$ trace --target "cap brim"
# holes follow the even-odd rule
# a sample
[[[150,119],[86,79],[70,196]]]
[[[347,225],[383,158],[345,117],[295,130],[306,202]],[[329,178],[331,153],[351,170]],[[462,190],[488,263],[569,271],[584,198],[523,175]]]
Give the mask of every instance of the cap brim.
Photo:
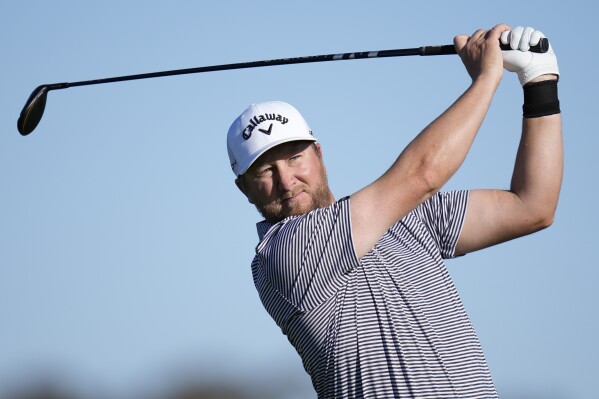
[[[260,149],[260,150],[253,154],[250,161],[245,165],[239,168],[238,176],[243,175],[252,165],[254,163],[258,160],[258,158],[271,149],[281,144],[293,141],[307,141],[316,142],[317,138],[313,136],[312,137],[300,136],[294,137],[288,137],[269,143],[269,145]]]

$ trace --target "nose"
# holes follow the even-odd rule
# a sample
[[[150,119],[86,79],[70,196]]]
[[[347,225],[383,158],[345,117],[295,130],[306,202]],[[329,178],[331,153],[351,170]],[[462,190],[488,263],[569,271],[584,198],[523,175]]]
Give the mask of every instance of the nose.
[[[277,184],[280,191],[282,192],[291,191],[291,190],[295,183],[296,179],[294,174],[293,169],[285,165],[278,168],[278,180]]]

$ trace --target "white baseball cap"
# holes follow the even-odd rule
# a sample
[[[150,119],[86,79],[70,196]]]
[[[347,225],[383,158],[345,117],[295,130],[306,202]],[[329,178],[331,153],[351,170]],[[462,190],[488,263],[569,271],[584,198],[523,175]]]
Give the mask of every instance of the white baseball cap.
[[[282,143],[299,140],[317,141],[309,127],[299,111],[289,104],[281,101],[271,101],[251,105],[234,121],[229,129],[227,137],[227,148],[231,167],[236,176],[242,175],[258,158],[268,150]]]

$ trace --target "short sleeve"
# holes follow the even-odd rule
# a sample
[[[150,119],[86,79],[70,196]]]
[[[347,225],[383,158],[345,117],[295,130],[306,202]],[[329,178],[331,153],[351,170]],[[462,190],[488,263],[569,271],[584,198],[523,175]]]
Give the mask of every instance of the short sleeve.
[[[443,258],[447,259],[455,257],[455,250],[461,231],[466,214],[469,192],[465,190],[454,191],[438,193],[426,201],[415,210],[416,214],[426,226],[439,248]]]
[[[307,214],[288,218],[272,226],[264,235],[256,250],[257,254],[253,264],[255,280],[258,272],[262,280],[262,286],[258,288],[263,300],[267,296],[280,303],[264,304],[273,316],[273,306],[291,306],[298,311],[307,311],[314,308],[328,299],[343,286],[349,272],[355,268],[359,263],[354,250],[351,233],[351,223],[349,205],[349,198],[345,198],[327,207],[318,209]],[[276,320],[279,324],[285,320]],[[278,315],[284,319],[284,315]]]

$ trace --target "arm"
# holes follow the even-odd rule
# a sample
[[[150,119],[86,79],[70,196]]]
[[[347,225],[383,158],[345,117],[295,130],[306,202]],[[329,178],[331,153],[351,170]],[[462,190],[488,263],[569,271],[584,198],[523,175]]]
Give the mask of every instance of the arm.
[[[563,173],[563,162],[561,128],[561,114],[556,114],[537,118],[523,118],[523,130],[512,178],[510,191],[494,190],[475,190],[471,192],[467,212],[462,231],[456,250],[457,254],[464,254],[538,231],[549,226],[552,222],[557,205]]]
[[[455,46],[472,78],[472,84],[456,102],[426,128],[408,145],[388,171],[374,182],[351,196],[351,217],[353,240],[356,253],[359,258],[366,254],[392,225],[439,190],[457,170],[465,158],[488,110],[493,96],[502,76],[502,55],[497,43],[501,34],[510,28],[504,25],[498,25],[488,32],[480,30],[474,33],[471,37],[459,36],[454,39]]]
[[[522,133],[509,191],[497,190],[476,190],[471,192],[464,225],[456,249],[456,254],[464,254],[538,231],[549,226],[553,221],[561,186],[563,171],[562,125],[558,107],[550,111],[556,113],[539,117],[523,117]],[[548,80],[557,80],[557,62],[551,49],[540,61],[528,60],[519,67],[517,56],[531,55],[517,51],[509,52],[508,57],[514,58],[505,68],[518,73],[522,85]],[[557,100],[557,93],[544,93],[547,97],[536,98],[537,102]]]

